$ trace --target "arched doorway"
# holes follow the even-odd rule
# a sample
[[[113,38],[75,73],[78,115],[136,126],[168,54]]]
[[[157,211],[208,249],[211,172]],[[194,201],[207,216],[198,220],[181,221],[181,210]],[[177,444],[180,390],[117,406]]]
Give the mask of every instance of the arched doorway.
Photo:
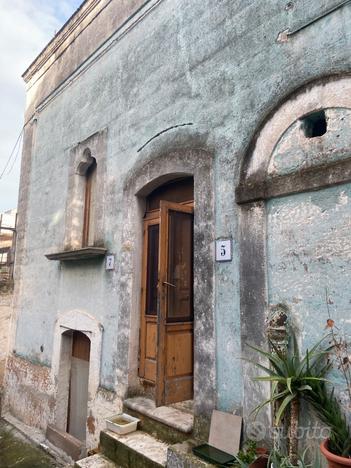
[[[187,146],[165,151],[166,146],[174,148],[173,136],[171,141],[164,141],[161,146],[152,144],[141,152],[137,165],[131,169],[124,185],[122,212],[123,227],[122,238],[122,253],[119,273],[120,279],[120,301],[118,347],[119,351],[117,392],[125,397],[143,394],[146,397],[151,397],[149,389],[155,389],[155,382],[145,383],[145,379],[140,377],[140,320],[142,279],[143,235],[143,224],[146,207],[146,199],[157,188],[171,181],[180,181],[185,178],[192,177],[194,182],[194,266],[193,270],[194,282],[193,360],[193,394],[194,432],[200,436],[216,404],[216,360],[214,276],[213,243],[215,237],[214,228],[214,184],[213,157],[211,153],[199,148],[199,141],[195,149]]]
[[[88,406],[89,369],[90,361],[90,351],[91,343],[89,338],[82,332],[75,330],[68,330],[61,335],[60,368],[58,378],[58,408],[56,420],[57,427],[63,432],[67,432],[77,439],[85,443],[86,441],[86,426]]]
[[[162,185],[149,194],[146,199],[146,209],[143,222],[143,243],[140,351],[139,376],[153,387],[155,399],[157,406],[193,399],[193,308],[193,236],[194,200],[193,177],[187,177]]]

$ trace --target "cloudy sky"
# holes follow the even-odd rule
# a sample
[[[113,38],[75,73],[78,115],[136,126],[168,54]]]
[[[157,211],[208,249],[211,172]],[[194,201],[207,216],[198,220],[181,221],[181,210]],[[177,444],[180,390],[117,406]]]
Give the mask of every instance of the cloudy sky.
[[[16,206],[17,202],[21,152],[16,150],[4,173],[5,166],[23,126],[23,117],[25,101],[25,89],[21,75],[34,59],[82,2],[82,0],[0,0],[0,141],[0,175],[4,172],[0,180],[0,213]]]

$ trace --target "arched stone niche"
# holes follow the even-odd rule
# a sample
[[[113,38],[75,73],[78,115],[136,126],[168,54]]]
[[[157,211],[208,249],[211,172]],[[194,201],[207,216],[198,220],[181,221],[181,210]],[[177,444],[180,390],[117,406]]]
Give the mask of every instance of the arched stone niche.
[[[214,194],[213,159],[211,154],[205,150],[185,147],[169,150],[151,148],[148,153],[144,153],[137,166],[130,171],[124,187],[122,248],[120,264],[120,304],[118,350],[119,359],[118,368],[118,392],[122,398],[127,394],[139,393],[142,388],[138,376],[138,351],[139,343],[141,268],[142,254],[142,222],[145,209],[145,197],[156,188],[169,181],[186,176],[194,176],[194,199],[195,205],[194,228],[194,410],[196,415],[207,418],[215,406],[216,390],[214,289],[214,262],[213,251],[214,229]]]
[[[247,343],[261,347],[267,344],[266,324],[269,313],[268,286],[267,270],[269,262],[267,248],[268,224],[267,204],[272,200],[278,198],[283,201],[283,197],[295,194],[301,194],[346,183],[351,181],[351,77],[321,80],[302,89],[286,99],[271,115],[259,130],[243,160],[239,183],[236,189],[237,201],[240,205],[240,245],[241,331],[242,351],[243,357],[257,361],[257,355],[248,347]],[[242,365],[244,379],[243,410],[245,418],[249,418],[252,410],[266,398],[269,392],[269,385],[256,385],[252,380],[258,371],[251,365],[244,361]],[[324,119],[324,128],[314,134],[305,128],[319,118]],[[266,412],[261,414],[263,424],[268,428],[270,413],[267,407]]]
[[[92,210],[91,215],[95,220],[91,236],[91,244],[98,247],[104,245],[104,223],[105,219],[104,212],[104,190],[106,175],[107,130],[103,130],[92,135],[85,140],[79,143],[70,149],[69,155],[68,194],[67,193],[64,249],[66,250],[82,248],[84,213],[84,203],[85,197],[86,175],[89,168],[96,162],[96,185],[99,189],[94,192],[94,200],[92,200]]]
[[[83,152],[79,161],[76,169],[76,173],[81,176],[85,176],[88,170],[96,160],[92,155],[89,147],[86,147]]]

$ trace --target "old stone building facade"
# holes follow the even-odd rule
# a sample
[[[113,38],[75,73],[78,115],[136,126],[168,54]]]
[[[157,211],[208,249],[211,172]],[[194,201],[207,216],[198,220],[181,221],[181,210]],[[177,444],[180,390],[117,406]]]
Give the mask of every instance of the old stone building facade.
[[[325,322],[325,289],[333,296],[334,319],[348,325],[350,271],[351,158],[351,58],[350,1],[166,0],[86,0],[24,73],[27,90],[17,244],[15,303],[16,328],[11,339],[4,411],[46,434],[60,446],[78,439],[86,450],[96,448],[107,417],[120,412],[127,399],[130,411],[151,402],[157,409],[192,400],[194,421],[182,427],[184,435],[205,437],[212,409],[243,414],[245,423],[266,390],[250,381],[254,370],[240,358],[249,354],[246,343],[261,345],[266,342],[266,321],[270,310],[282,302],[288,306],[303,347],[321,335]],[[232,251],[227,262],[216,261],[216,243],[228,239]]]

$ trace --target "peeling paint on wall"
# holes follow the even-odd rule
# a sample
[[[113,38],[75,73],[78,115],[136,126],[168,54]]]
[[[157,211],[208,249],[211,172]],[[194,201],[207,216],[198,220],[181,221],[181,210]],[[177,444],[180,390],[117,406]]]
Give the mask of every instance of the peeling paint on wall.
[[[349,286],[351,281],[351,183],[314,192],[309,192],[272,200],[267,203],[267,237],[269,303],[274,304],[278,302],[286,303],[290,308],[301,337],[304,348],[309,347],[325,334],[325,327],[328,316],[326,301],[326,289],[332,301],[329,307],[333,318],[346,332],[351,333],[351,328],[347,321],[351,307],[351,295]]]

